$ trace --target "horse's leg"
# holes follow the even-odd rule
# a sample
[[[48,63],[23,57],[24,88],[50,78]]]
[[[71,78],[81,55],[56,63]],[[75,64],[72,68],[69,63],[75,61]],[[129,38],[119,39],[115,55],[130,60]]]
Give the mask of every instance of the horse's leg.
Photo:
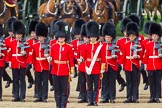
[[[147,20],[151,21],[150,20],[150,16],[149,11],[146,7],[145,9],[147,16]]]
[[[153,18],[156,23],[157,18],[158,20],[157,13],[157,8],[154,8],[154,18]]]

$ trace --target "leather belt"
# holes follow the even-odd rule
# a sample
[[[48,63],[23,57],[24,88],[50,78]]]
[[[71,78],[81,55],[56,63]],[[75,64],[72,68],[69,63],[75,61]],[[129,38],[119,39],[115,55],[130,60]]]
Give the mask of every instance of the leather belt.
[[[36,60],[41,61],[42,60],[46,60],[46,58],[42,58],[36,57]]]
[[[54,63],[59,64],[68,64],[69,62],[70,61],[66,61],[54,60]]]
[[[87,58],[87,61],[92,61],[92,59],[91,58]],[[101,61],[101,58],[97,58],[96,61]]]
[[[23,54],[12,54],[12,56],[23,56]]]
[[[149,58],[159,58],[159,56],[149,56]]]

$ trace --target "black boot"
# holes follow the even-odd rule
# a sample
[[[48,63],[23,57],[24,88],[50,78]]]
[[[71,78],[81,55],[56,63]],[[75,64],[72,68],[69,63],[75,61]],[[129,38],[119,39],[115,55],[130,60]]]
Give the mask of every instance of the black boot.
[[[11,86],[9,85],[13,82],[11,81],[7,81],[7,84],[6,82],[5,88],[7,88]]]
[[[31,82],[30,82],[27,88],[29,89],[32,88],[33,83]]]
[[[121,84],[120,87],[119,92],[123,91],[125,87],[125,84]]]

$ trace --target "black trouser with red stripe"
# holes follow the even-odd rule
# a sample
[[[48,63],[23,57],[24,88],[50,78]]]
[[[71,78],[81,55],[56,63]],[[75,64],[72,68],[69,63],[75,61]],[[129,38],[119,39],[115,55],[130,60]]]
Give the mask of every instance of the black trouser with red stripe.
[[[10,77],[5,69],[8,67],[9,67],[9,62],[8,64],[5,60],[5,66],[3,74],[3,81],[7,81],[12,82],[12,81],[11,77]]]
[[[79,85],[80,91],[81,99],[86,100],[87,95],[86,86],[86,73],[82,72],[79,72],[78,81],[79,79],[78,83],[79,81]]]
[[[41,71],[43,72],[35,72],[35,98],[42,99],[43,100],[48,98],[48,81],[49,71],[45,70]]]
[[[25,68],[20,67],[20,69],[12,69],[13,83],[13,90],[14,98],[17,99],[21,99],[19,100],[25,99],[26,93],[26,88],[25,73]]]
[[[87,79],[88,89],[87,93],[88,97],[88,103],[97,103],[98,101],[99,90],[100,84],[100,74],[90,74],[92,75],[87,75]],[[94,88],[93,86],[94,84]]]
[[[56,103],[56,108],[66,108],[67,100],[68,102],[69,93],[67,92],[69,92],[68,88],[69,90],[69,86],[68,77],[70,76],[61,76],[53,75],[53,79],[54,89],[55,87],[54,95]]]
[[[148,79],[144,65],[145,64],[141,64],[140,71],[142,75],[143,79],[143,83],[149,84],[148,83]]]
[[[103,89],[103,100],[109,101],[107,100],[111,99],[109,100],[114,100],[116,97],[116,73],[118,72],[114,71],[109,65],[108,71],[106,72],[104,72],[102,81],[103,81],[104,86]]]
[[[34,80],[30,70],[32,68],[31,64],[27,64],[26,71],[26,75],[28,78],[28,82],[30,83],[34,83]]]
[[[120,86],[120,84],[125,85],[125,81],[122,77],[120,73],[122,69],[121,65],[120,64],[116,64],[118,65],[117,77],[116,78],[119,84]]]
[[[4,70],[4,68],[0,67],[0,99],[2,99],[2,78]]]
[[[139,94],[138,87],[140,75],[139,70],[133,63],[132,65],[132,71],[125,71],[126,78],[127,90],[127,99],[135,101],[137,101],[139,97]]]
[[[157,70],[155,71],[148,71],[148,75],[150,87],[150,99],[155,99],[155,98],[159,99],[161,96],[161,76],[162,70]]]

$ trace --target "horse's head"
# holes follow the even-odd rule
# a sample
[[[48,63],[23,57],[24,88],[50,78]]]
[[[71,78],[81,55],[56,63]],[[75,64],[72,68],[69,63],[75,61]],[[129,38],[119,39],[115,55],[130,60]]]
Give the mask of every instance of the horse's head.
[[[60,0],[53,0],[53,1],[57,7],[58,5],[59,7],[60,1]]]
[[[73,0],[67,0],[66,3],[66,9],[69,10],[73,9],[75,7],[75,3],[77,3]]]

